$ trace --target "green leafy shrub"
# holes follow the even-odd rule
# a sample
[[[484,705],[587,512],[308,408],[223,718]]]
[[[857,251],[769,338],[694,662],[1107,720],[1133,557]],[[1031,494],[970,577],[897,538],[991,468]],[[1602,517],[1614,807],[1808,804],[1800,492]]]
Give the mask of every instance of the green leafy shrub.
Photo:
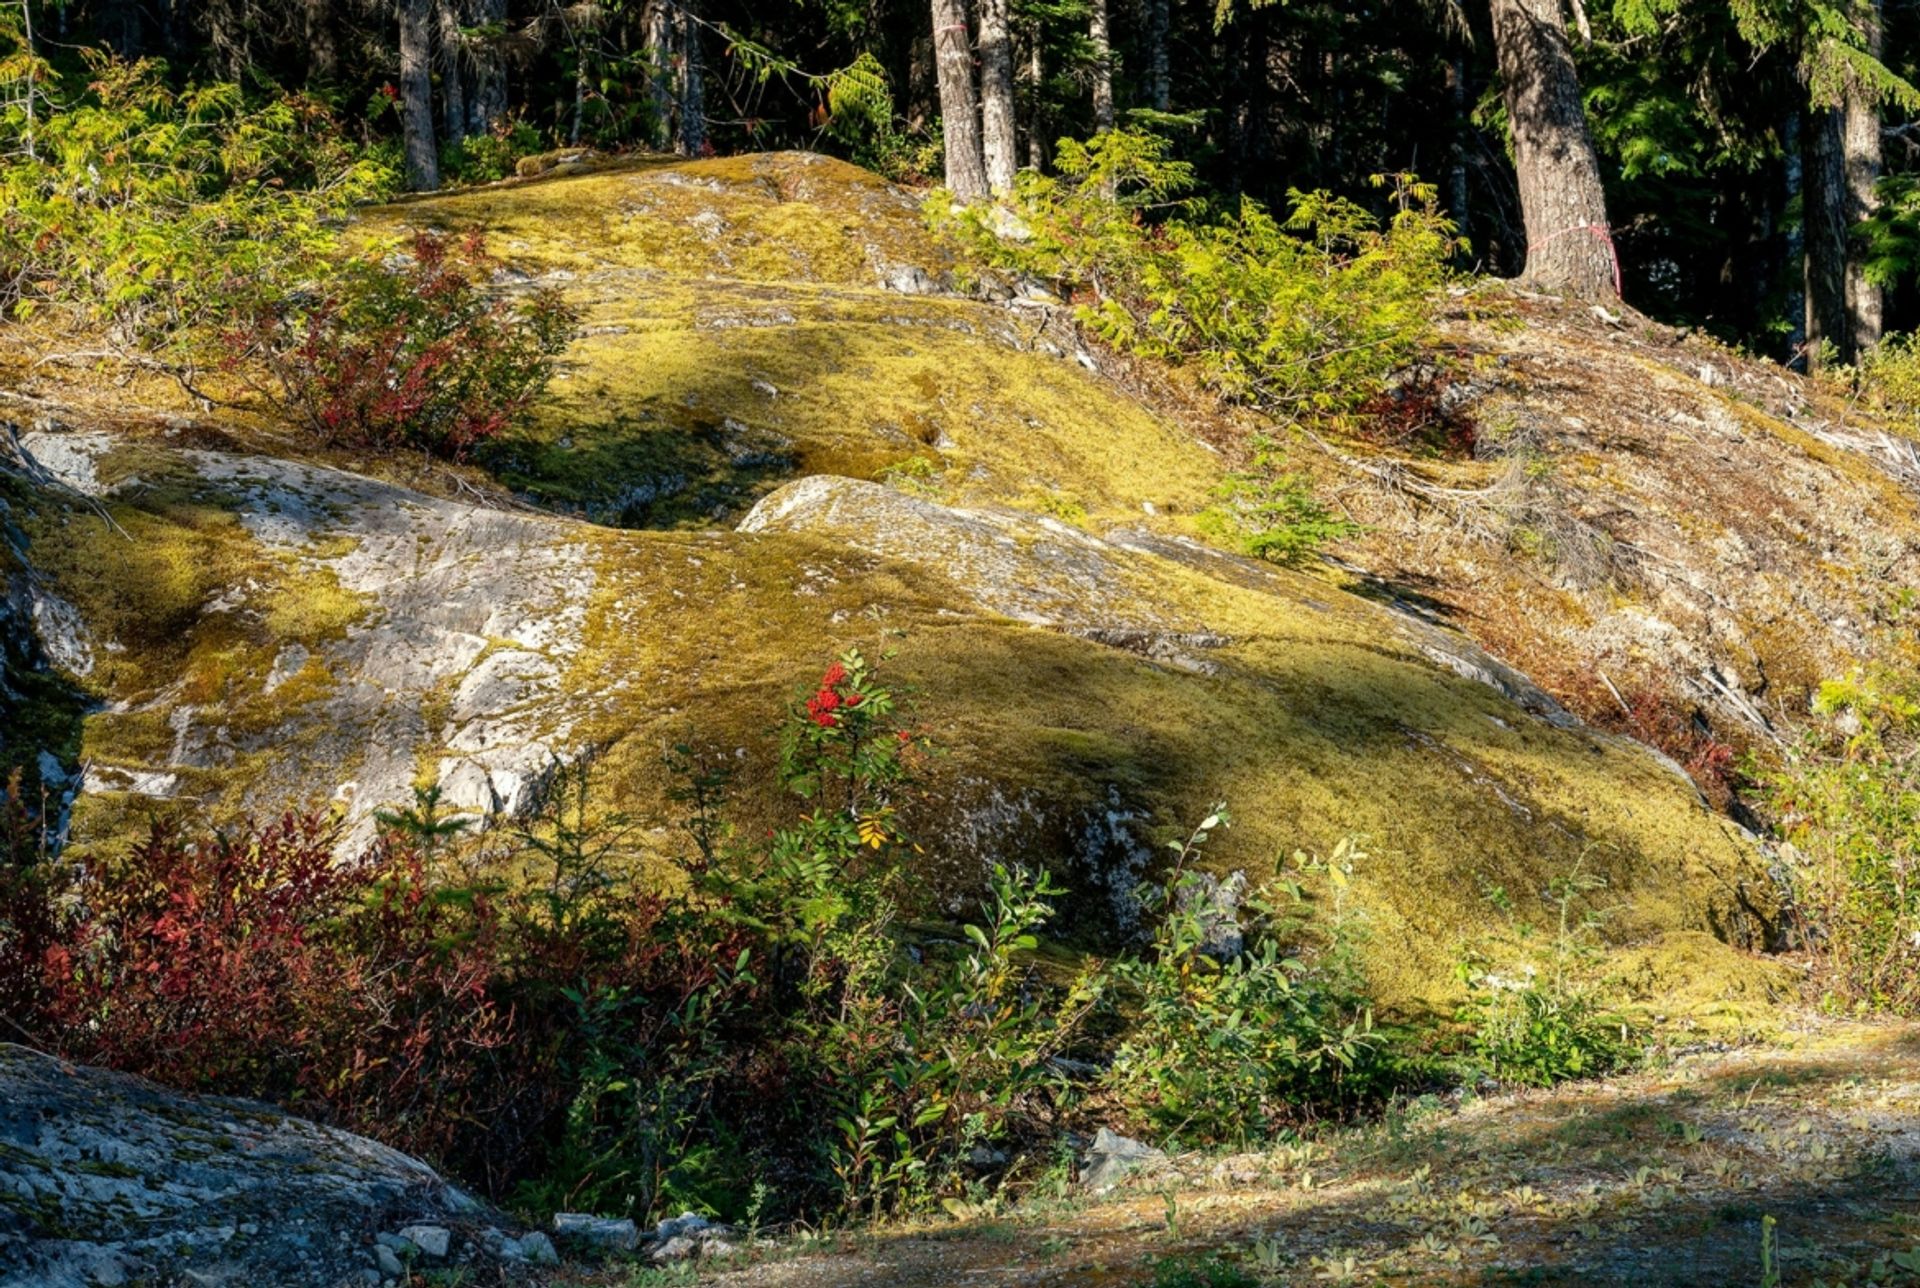
[[[571,340],[577,315],[556,290],[544,288],[520,299],[500,297],[486,288],[496,267],[479,236],[455,238],[420,232],[397,267],[363,257],[339,263],[317,300],[296,296],[264,301],[226,336],[225,366],[240,375],[265,368],[268,393],[327,442],[386,451],[412,447],[457,459],[521,418],[552,377],[556,357]]]
[[[1831,364],[1822,369],[1824,374],[1849,381],[1855,392],[1920,427],[1920,335],[1896,334],[1887,337],[1877,346],[1863,355],[1852,368],[1838,367]]]
[[[1083,143],[1061,140],[1055,177],[1024,171],[1009,205],[952,211],[937,196],[930,207],[935,221],[988,265],[1052,280],[1080,304],[1081,320],[1117,347],[1192,366],[1221,394],[1289,420],[1312,414],[1350,413],[1382,391],[1389,376],[1423,355],[1433,334],[1433,297],[1459,244],[1432,187],[1404,175],[1375,178],[1389,192],[1394,212],[1384,227],[1363,206],[1325,192],[1293,192],[1289,215],[1279,219],[1249,199],[1226,211],[1207,210],[1186,195],[1194,185],[1191,167],[1169,157],[1166,140],[1138,130],[1115,130]]]
[[[1920,846],[1920,686],[1915,683],[1910,639],[1899,664],[1868,667],[1820,686],[1815,711],[1826,718],[1826,727],[1813,731],[1771,781],[1771,800],[1791,845],[1788,869],[1803,935],[1816,954],[1830,1003],[1909,1015],[1920,1012],[1920,886],[1911,870]]]
[[[1176,846],[1175,868],[1166,883],[1144,886],[1141,895],[1157,925],[1148,955],[1114,963],[1114,985],[1138,997],[1138,1011],[1106,1077],[1108,1087],[1162,1131],[1196,1141],[1244,1141],[1262,1138],[1280,1125],[1318,1113],[1345,1110],[1379,1089],[1385,1077],[1384,1047],[1351,959],[1337,940],[1315,958],[1292,955],[1281,946],[1284,923],[1273,906],[1254,897],[1241,906],[1260,920],[1239,952],[1220,952],[1211,880],[1189,869],[1215,830],[1228,822],[1221,808]],[[1347,841],[1332,860],[1340,887],[1357,850]]]
[[[519,159],[543,152],[547,144],[540,131],[520,116],[499,121],[489,132],[467,136],[440,149],[440,168],[443,182],[450,184],[479,184],[495,182],[514,175]]]
[[[16,33],[0,25],[0,310],[17,319],[56,305],[107,328],[122,344],[156,350],[189,365],[202,355],[200,348],[237,308],[287,293],[322,271],[339,246],[338,222],[354,204],[390,190],[393,175],[346,145],[337,122],[318,103],[295,95],[253,99],[233,84],[170,88],[159,63],[121,60],[85,50],[90,82],[60,106],[44,92],[53,70],[26,52]],[[44,98],[30,116],[24,104]]]
[[[1558,918],[1546,952],[1528,951],[1534,928],[1516,921],[1515,942],[1505,945],[1507,966],[1495,969],[1485,948],[1468,954],[1458,972],[1469,993],[1456,1018],[1465,1026],[1469,1056],[1480,1070],[1500,1082],[1545,1088],[1570,1079],[1602,1076],[1624,1065],[1639,1050],[1633,1025],[1609,1005],[1606,984],[1592,975],[1599,951],[1594,938],[1600,922],[1598,915],[1576,911],[1586,896],[1605,886],[1601,879],[1583,873],[1577,869],[1552,881],[1547,894]],[[1503,890],[1490,890],[1488,900],[1511,915],[1513,906]]]
[[[1338,516],[1312,493],[1311,481],[1305,475],[1280,469],[1269,453],[1263,452],[1254,470],[1231,475],[1216,489],[1214,502],[1201,516],[1202,527],[1259,559],[1290,566],[1302,563],[1328,544],[1357,535],[1363,530],[1358,524]]]
[[[1219,927],[1192,863],[1223,816],[1210,817],[1177,852],[1170,875],[1142,892],[1159,925],[1150,959],[1043,972],[1041,936],[1060,891],[1041,874],[994,865],[976,915],[954,931],[902,923],[919,768],[930,748],[866,658],[848,652],[789,704],[778,771],[794,810],[771,834],[743,841],[725,821],[729,772],[685,748],[674,754],[687,838],[670,874],[630,820],[597,807],[586,766],[563,772],[528,820],[483,831],[445,813],[433,790],[381,816],[383,835],[366,854],[340,862],[337,821],[311,813],[196,837],[162,825],[126,853],[49,861],[16,855],[0,874],[0,1024],[62,1054],[198,1089],[274,1099],[421,1153],[527,1210],[584,1209],[644,1217],[689,1208],[731,1217],[830,1218],[985,1205],[1018,1168],[1043,1169],[1092,1092],[1183,1137],[1236,1140],[1371,1097],[1382,1084],[1386,1048],[1339,942],[1296,957],[1278,947],[1296,928],[1259,902],[1251,945],[1216,962],[1208,941]],[[1091,1021],[1116,990],[1139,1015],[1100,1082],[1088,1073],[1112,1043]],[[1344,845],[1329,864],[1300,863],[1341,890],[1356,851]]]

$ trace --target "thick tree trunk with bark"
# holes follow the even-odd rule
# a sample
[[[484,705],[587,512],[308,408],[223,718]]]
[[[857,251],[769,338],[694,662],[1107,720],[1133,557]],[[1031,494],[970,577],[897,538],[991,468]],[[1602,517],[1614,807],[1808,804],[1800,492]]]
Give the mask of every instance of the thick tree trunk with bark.
[[[1448,213],[1463,235],[1467,231],[1470,217],[1466,140],[1472,127],[1468,104],[1466,58],[1456,55],[1448,63],[1448,89],[1453,118],[1453,137],[1449,145],[1448,186]]]
[[[1878,345],[1883,327],[1883,302],[1881,288],[1866,278],[1863,249],[1854,235],[1858,224],[1870,216],[1878,204],[1874,193],[1882,165],[1881,119],[1878,104],[1857,85],[1849,91],[1842,115],[1841,138],[1850,244],[1847,261],[1845,290],[1850,332],[1850,346],[1855,356]],[[1865,50],[1875,58],[1881,57],[1882,43],[1879,0],[1875,0],[1866,14]]]
[[[1561,0],[1492,0],[1494,35],[1513,141],[1517,178],[1527,236],[1527,258],[1522,280],[1533,286],[1589,299],[1617,295],[1615,262],[1597,158],[1589,136]]]
[[[989,188],[985,168],[965,0],[932,0],[931,10],[938,86],[942,117],[947,187],[959,201],[972,202],[986,198]]]
[[[1043,32],[1036,28],[1033,34],[1030,52],[1029,77],[1033,87],[1031,103],[1031,116],[1028,129],[1028,165],[1037,172],[1045,169],[1047,150],[1044,83],[1045,79]]]
[[[1805,351],[1807,308],[1804,254],[1806,226],[1803,207],[1804,169],[1802,151],[1803,124],[1801,112],[1793,111],[1787,117],[1782,126],[1782,149],[1783,155],[1781,205],[1784,212],[1800,207],[1803,213],[1802,220],[1786,222],[1783,226],[1783,258],[1786,277],[1784,311],[1788,327],[1789,362],[1802,369],[1801,357]]]
[[[1115,111],[1113,91],[1113,61],[1107,0],[1091,0],[1089,39],[1093,60],[1092,108],[1096,133],[1113,129],[1115,122]]]
[[[1171,110],[1169,51],[1168,47],[1170,26],[1169,0],[1145,0],[1148,90],[1149,104],[1157,112],[1167,112]]]
[[[468,13],[473,14],[477,25],[487,29],[469,48],[468,55],[472,62],[472,91],[468,96],[468,133],[478,135],[490,133],[507,115],[508,101],[505,62],[496,30],[506,18],[506,0],[479,0],[478,5],[469,3]]]
[[[457,0],[436,0],[436,22],[441,86],[443,142],[457,146],[467,134],[468,119],[464,80],[466,72],[461,31],[462,19]]]
[[[1844,157],[1842,109],[1827,108],[1811,111],[1805,125],[1802,191],[1805,250],[1805,304],[1806,344],[1810,365],[1820,365],[1827,344],[1834,358],[1845,363],[1854,357],[1852,324],[1847,299],[1849,215],[1850,202]]]
[[[980,86],[983,160],[989,188],[996,194],[1011,190],[1018,165],[1013,76],[1013,55],[1007,0],[979,0],[979,28]]]
[[[406,178],[409,189],[426,192],[440,186],[433,114],[431,77],[433,0],[399,0],[400,95],[402,115]]]
[[[644,51],[647,68],[649,105],[651,117],[649,141],[656,150],[666,151],[674,137],[673,122],[674,103],[671,83],[673,58],[672,15],[669,0],[649,0],[644,15]]]
[[[701,156],[708,150],[707,120],[705,114],[704,66],[702,58],[702,29],[698,21],[698,0],[678,0],[676,12],[680,59],[680,112],[678,150],[685,156]]]

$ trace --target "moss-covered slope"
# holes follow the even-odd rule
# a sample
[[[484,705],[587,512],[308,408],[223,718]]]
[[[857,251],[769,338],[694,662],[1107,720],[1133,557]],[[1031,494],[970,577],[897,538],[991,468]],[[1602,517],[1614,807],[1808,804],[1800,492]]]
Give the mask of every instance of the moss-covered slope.
[[[508,288],[556,284],[584,310],[584,329],[532,425],[493,446],[480,465],[537,508],[514,507],[439,468],[352,460],[299,440],[258,412],[130,413],[124,403],[159,393],[33,376],[81,430],[49,423],[25,444],[88,502],[42,487],[15,509],[42,587],[79,626],[65,671],[96,703],[79,749],[92,768],[75,827],[80,846],[119,842],[157,810],[225,817],[306,800],[338,802],[364,838],[374,809],[437,782],[455,806],[489,814],[523,810],[557,766],[592,752],[602,801],[641,820],[640,861],[678,845],[662,752],[692,740],[741,766],[738,822],[758,833],[788,808],[770,789],[771,725],[798,685],[845,646],[882,655],[945,750],[920,815],[927,911],[959,910],[996,858],[1049,862],[1072,889],[1065,934],[1091,944],[1125,933],[1131,886],[1164,841],[1225,800],[1238,820],[1208,857],[1262,880],[1285,855],[1363,838],[1351,899],[1365,913],[1367,955],[1384,999],[1407,1006],[1444,1000],[1463,941],[1500,919],[1482,892],[1500,886],[1536,921],[1550,880],[1579,866],[1608,883],[1593,899],[1638,988],[1675,1009],[1743,1008],[1764,994],[1767,975],[1724,944],[1757,945],[1774,912],[1757,850],[1658,755],[1582,727],[1521,675],[1373,586],[1280,571],[1197,544],[1188,525],[1222,472],[1205,434],[1134,399],[1040,309],[938,291],[951,267],[924,234],[915,201],[858,170],[814,156],[781,155],[686,163],[643,163],[402,203],[364,221],[369,237],[416,227],[486,231]]]
[[[29,448],[84,449],[92,488],[117,525],[50,498],[26,522],[43,573],[88,625],[86,679],[107,708],[86,723],[91,788],[75,823],[78,845],[112,842],[154,809],[275,810],[292,797],[333,798],[359,822],[421,781],[439,781],[455,805],[485,811],[518,809],[555,765],[597,748],[602,799],[647,821],[643,853],[677,845],[661,751],[685,739],[745,757],[740,822],[762,828],[785,808],[766,787],[770,723],[795,686],[840,647],[881,651],[946,749],[921,818],[929,910],[960,908],[994,858],[1052,862],[1077,892],[1067,933],[1094,942],[1125,930],[1126,892],[1164,838],[1224,799],[1240,819],[1211,860],[1266,875],[1280,855],[1358,833],[1367,839],[1354,893],[1370,917],[1369,953],[1385,997],[1403,1004],[1442,996],[1461,938],[1487,923],[1482,881],[1529,896],[1578,862],[1609,881],[1610,933],[1626,944],[1692,931],[1753,943],[1770,905],[1753,847],[1702,805],[1686,780],[1638,746],[1587,732],[1463,638],[1326,585],[1134,530],[1099,539],[1062,522],[1005,511],[961,511],[876,485],[820,476],[774,493],[736,534],[627,531],[458,504],[320,467],[101,436],[28,435]]]

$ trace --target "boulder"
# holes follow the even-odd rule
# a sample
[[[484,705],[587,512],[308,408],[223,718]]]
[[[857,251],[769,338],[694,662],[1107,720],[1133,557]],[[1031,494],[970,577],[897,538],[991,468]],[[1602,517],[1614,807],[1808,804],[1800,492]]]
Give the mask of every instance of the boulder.
[[[1137,1140],[1122,1136],[1104,1127],[1098,1130],[1095,1138],[1082,1157],[1080,1165],[1080,1186],[1091,1193],[1098,1194],[1114,1189],[1136,1174],[1160,1172],[1171,1166],[1164,1152]]]
[[[460,1233],[482,1218],[502,1222],[423,1163],[361,1136],[312,1123],[258,1103],[174,1092],[137,1078],[75,1065],[18,1046],[0,1045],[0,1288],[80,1288],[84,1285],[148,1282],[323,1288],[398,1275],[407,1264],[483,1266],[508,1262]]]

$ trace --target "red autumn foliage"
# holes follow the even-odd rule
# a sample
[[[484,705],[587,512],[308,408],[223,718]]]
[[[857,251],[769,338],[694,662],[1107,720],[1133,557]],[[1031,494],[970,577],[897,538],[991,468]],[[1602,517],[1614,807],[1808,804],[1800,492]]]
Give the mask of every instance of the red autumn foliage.
[[[555,358],[570,340],[577,315],[554,290],[538,290],[518,300],[492,293],[486,286],[500,267],[478,235],[456,238],[421,232],[397,265],[354,260],[341,268],[317,301],[270,306],[227,332],[226,367],[242,374],[265,366],[274,395],[326,442],[386,452],[408,445],[457,460],[519,419],[551,378]]]

